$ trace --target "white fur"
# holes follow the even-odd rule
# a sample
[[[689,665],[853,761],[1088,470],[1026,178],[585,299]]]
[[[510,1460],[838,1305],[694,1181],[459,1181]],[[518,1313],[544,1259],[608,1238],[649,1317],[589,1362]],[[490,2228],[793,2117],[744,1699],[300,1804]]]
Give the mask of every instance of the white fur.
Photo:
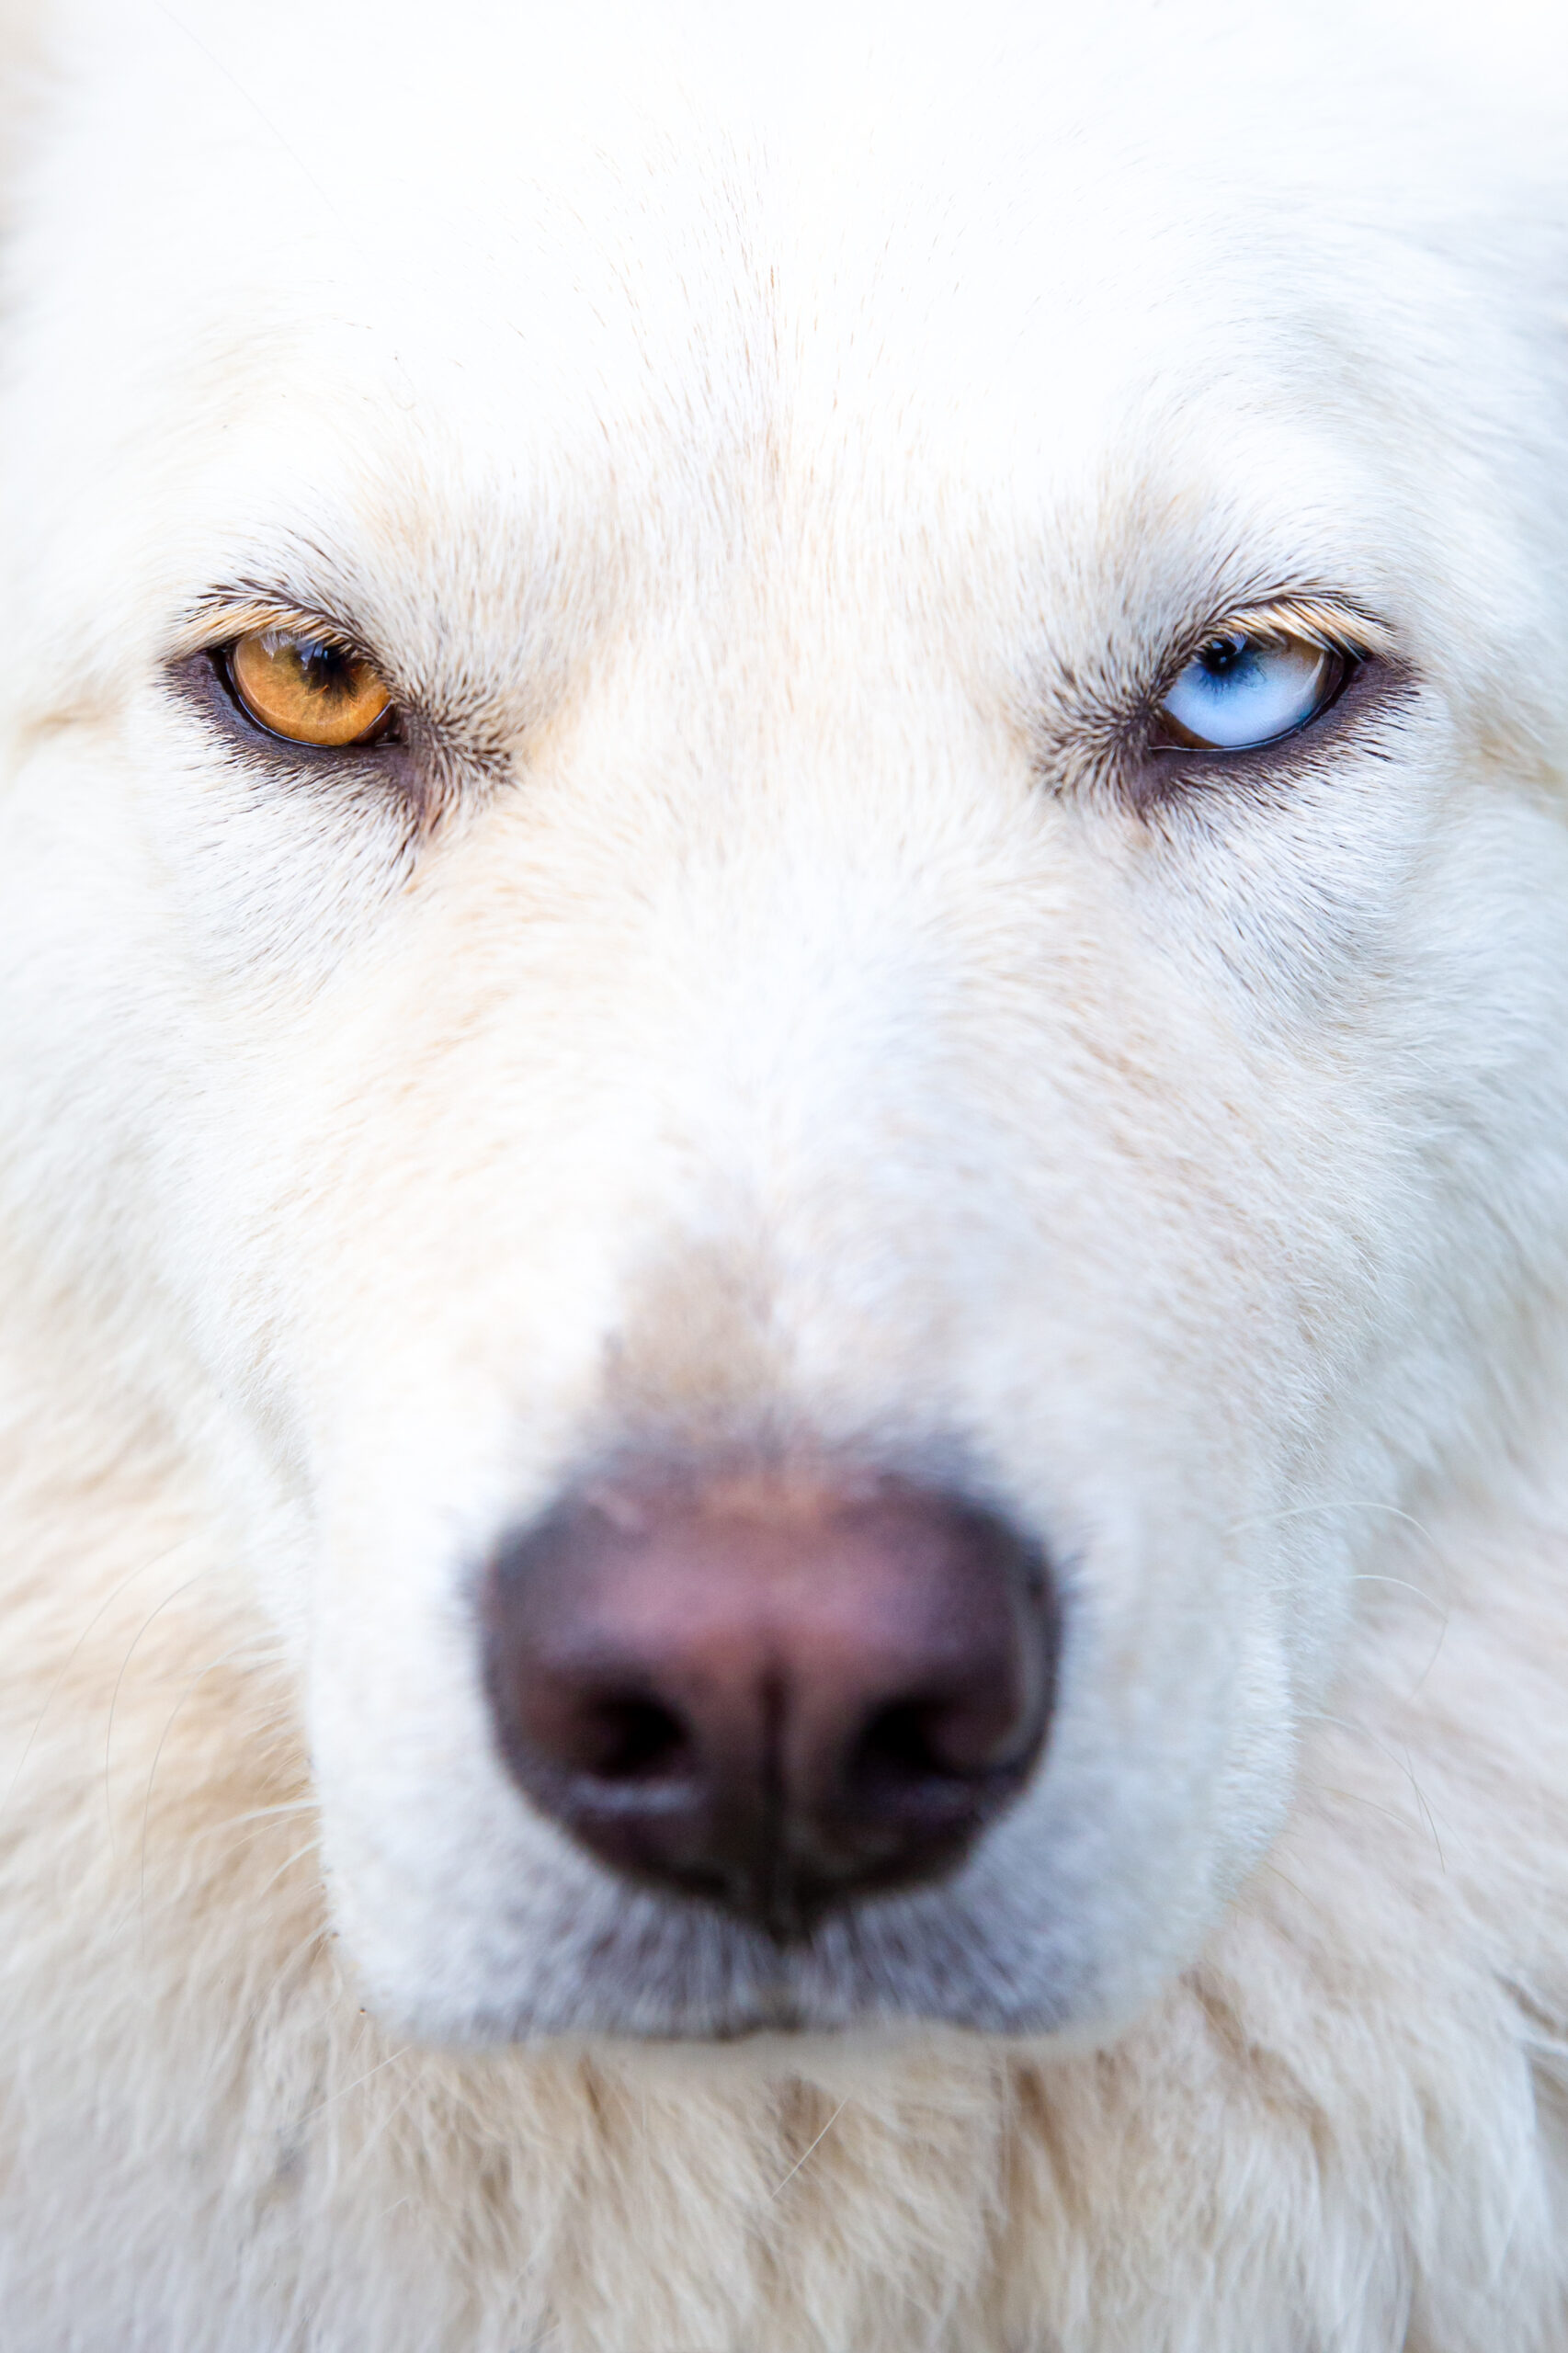
[[[0,417],[5,1543],[0,1695],[0,2275],[6,2353],[1562,2353],[1568,2344],[1568,235],[1557,199],[1562,62],[1525,11],[1476,58],[1465,25],[1205,5],[719,7],[85,0],[53,17],[24,97]],[[760,1442],[953,1466],[1043,1535],[1064,1583],[1067,1637],[1058,1716],[1036,1781],[951,1884],[885,1903],[797,1958],[619,1887],[523,1803],[486,1726],[472,1597],[484,1552],[605,1448]],[[1205,620],[1282,592],[1345,598],[1388,633],[1381,689],[1273,760],[1140,814],[1104,756],[1108,722]],[[214,594],[307,604],[349,620],[445,743],[419,817],[342,768],[290,775],[203,698],[190,650]]]

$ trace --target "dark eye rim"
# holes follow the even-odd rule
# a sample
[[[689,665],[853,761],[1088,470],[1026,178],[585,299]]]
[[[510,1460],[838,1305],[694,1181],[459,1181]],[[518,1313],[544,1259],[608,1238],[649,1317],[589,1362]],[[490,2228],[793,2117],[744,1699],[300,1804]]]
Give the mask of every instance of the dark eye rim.
[[[1375,663],[1376,657],[1361,651],[1302,637],[1294,642],[1312,644],[1326,660],[1328,684],[1310,710],[1290,726],[1274,734],[1243,745],[1222,746],[1193,734],[1165,710],[1163,698],[1203,647],[1194,648],[1164,681],[1150,711],[1147,747],[1153,754],[1167,756],[1178,761],[1196,760],[1229,766],[1247,761],[1318,727],[1343,699],[1351,686]],[[1254,631],[1255,642],[1280,644],[1289,641],[1283,631],[1271,640]],[[1221,631],[1209,631],[1202,645],[1216,642]]]
[[[278,612],[253,598],[243,619],[230,620],[239,597],[230,591],[215,628],[210,616],[198,612],[190,620],[208,623],[201,635],[171,651],[162,666],[162,688],[203,736],[229,775],[247,778],[253,790],[324,797],[324,806],[397,817],[400,854],[432,840],[464,811],[484,805],[512,779],[513,744],[482,741],[463,712],[432,711],[423,700],[399,692],[398,672],[356,632],[326,620],[313,627],[314,614]],[[319,633],[371,665],[392,692],[394,716],[384,731],[341,746],[316,745],[272,731],[250,713],[231,682],[226,657],[242,636],[259,627],[293,626],[301,635]]]
[[[204,647],[199,658],[205,662],[222,688],[226,702],[246,731],[266,744],[279,745],[292,757],[302,756],[336,761],[406,743],[405,712],[393,693],[370,729],[341,745],[318,745],[271,727],[251,707],[238,683],[233,658],[242,639],[252,631],[242,631],[222,642]],[[321,642],[358,659],[358,651],[324,633]]]

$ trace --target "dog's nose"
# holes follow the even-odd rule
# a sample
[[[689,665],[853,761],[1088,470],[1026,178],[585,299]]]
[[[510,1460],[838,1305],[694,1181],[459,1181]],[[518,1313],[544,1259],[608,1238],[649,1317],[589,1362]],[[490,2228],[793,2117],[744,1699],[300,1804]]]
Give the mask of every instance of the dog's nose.
[[[719,1904],[786,1939],[803,1934],[825,1911],[869,1893],[933,1879],[953,1867],[1026,1779],[1044,1740],[1054,1683],[1057,1613],[1043,1555],[1003,1519],[959,1495],[896,1478],[812,1482],[730,1474],[700,1480],[609,1483],[580,1493],[500,1552],[485,1584],[487,1677],[503,1752],[527,1794],[601,1859],[635,1877]]]

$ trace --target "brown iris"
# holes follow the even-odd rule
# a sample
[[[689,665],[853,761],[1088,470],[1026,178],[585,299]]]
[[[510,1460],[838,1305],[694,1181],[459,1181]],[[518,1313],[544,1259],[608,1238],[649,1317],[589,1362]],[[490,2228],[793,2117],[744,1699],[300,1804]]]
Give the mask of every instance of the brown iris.
[[[249,714],[265,729],[288,740],[326,748],[365,745],[384,734],[396,713],[386,684],[366,660],[326,640],[278,627],[253,631],[239,638],[228,652],[228,667],[235,693]]]

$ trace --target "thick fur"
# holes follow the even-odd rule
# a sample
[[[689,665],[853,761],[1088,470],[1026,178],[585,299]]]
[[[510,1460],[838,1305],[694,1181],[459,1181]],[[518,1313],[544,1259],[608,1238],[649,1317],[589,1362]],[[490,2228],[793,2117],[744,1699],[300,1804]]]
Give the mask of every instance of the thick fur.
[[[1527,17],[1467,52],[1462,28],[1191,5],[723,10],[108,0],[46,15],[20,97],[5,336],[0,1038],[5,1525],[0,1658],[0,2271],[6,2353],[1568,2353],[1568,261],[1561,194],[1562,65]],[[1037,1781],[957,1877],[778,1956],[708,1915],[626,1892],[528,1812],[484,1717],[473,1595],[489,1550],[607,1456],[936,1463],[1040,1532],[1062,1578],[1066,1643],[1058,1715]],[[1153,773],[1139,730],[1193,632],[1282,596],[1349,614],[1372,659],[1334,713],[1270,754]],[[200,651],[241,613],[289,607],[333,617],[365,641],[411,715],[409,744],[379,763],[297,759],[245,733]]]

